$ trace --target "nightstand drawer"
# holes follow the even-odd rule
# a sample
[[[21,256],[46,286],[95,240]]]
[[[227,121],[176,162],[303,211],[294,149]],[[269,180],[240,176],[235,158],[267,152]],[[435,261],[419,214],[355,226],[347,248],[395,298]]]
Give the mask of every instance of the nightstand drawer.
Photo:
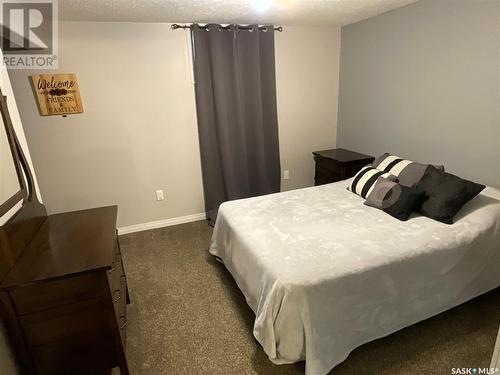
[[[316,168],[320,168],[324,170],[325,173],[328,173],[337,171],[339,167],[338,166],[335,161],[331,159],[322,157],[315,156],[314,159]]]
[[[340,181],[352,177],[364,166],[373,162],[374,158],[370,156],[342,149],[333,149],[329,150],[319,151],[313,152],[315,163],[315,185],[320,185]]]
[[[370,164],[371,163],[355,163],[357,164],[349,165],[345,165],[344,168],[344,179],[350,178],[355,176],[363,167]]]
[[[341,176],[340,171],[333,168],[333,164],[329,169],[325,164],[327,163],[323,163],[319,164],[317,161],[315,168],[315,185],[319,185],[339,181],[342,179]]]

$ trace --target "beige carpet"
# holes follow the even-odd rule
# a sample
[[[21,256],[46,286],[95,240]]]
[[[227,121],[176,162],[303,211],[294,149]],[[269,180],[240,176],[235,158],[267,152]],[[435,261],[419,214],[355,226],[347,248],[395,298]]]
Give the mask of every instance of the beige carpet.
[[[127,336],[127,354],[131,374],[191,374],[229,374],[233,375],[266,374],[304,374],[304,364],[276,366],[271,363],[252,335],[254,316],[230,275],[223,266],[209,256],[207,250],[212,230],[204,221],[121,236],[120,240],[133,303],[128,307],[129,321]],[[443,314],[361,347],[354,351],[347,360],[332,371],[333,375],[450,374],[453,367],[489,367],[500,318],[500,290],[497,290]]]

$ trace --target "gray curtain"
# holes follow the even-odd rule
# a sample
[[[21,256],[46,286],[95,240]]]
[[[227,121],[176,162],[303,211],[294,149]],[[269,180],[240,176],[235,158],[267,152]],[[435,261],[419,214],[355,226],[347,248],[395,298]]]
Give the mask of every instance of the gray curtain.
[[[271,26],[266,32],[259,30],[256,25],[250,30],[243,30],[234,25],[222,30],[219,25],[209,25],[207,29],[194,25],[192,29],[196,103],[206,211],[211,225],[215,222],[219,205],[225,201],[278,192],[280,188],[280,168],[276,98],[275,60],[274,47],[274,32]]]

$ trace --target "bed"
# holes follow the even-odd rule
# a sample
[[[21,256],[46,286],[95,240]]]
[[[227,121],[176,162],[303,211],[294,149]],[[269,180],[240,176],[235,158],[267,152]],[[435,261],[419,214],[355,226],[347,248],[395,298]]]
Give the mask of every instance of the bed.
[[[229,202],[221,204],[209,252],[222,261],[234,278],[256,316],[253,333],[273,363],[282,364],[306,360],[305,375],[324,375],[341,362],[358,346],[435,315],[500,286],[500,191],[488,187],[459,212],[453,225],[444,224],[416,214],[406,222],[398,221],[380,210],[364,205],[362,198],[346,190],[347,181]]]

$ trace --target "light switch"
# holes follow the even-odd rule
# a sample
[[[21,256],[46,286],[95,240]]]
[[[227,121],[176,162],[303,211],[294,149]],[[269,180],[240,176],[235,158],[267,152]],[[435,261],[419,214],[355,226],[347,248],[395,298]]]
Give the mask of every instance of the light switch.
[[[161,201],[164,200],[164,191],[162,190],[157,190],[156,193],[156,197],[157,201]]]
[[[284,180],[288,180],[290,178],[289,175],[289,170],[284,170],[283,173],[283,178]]]

